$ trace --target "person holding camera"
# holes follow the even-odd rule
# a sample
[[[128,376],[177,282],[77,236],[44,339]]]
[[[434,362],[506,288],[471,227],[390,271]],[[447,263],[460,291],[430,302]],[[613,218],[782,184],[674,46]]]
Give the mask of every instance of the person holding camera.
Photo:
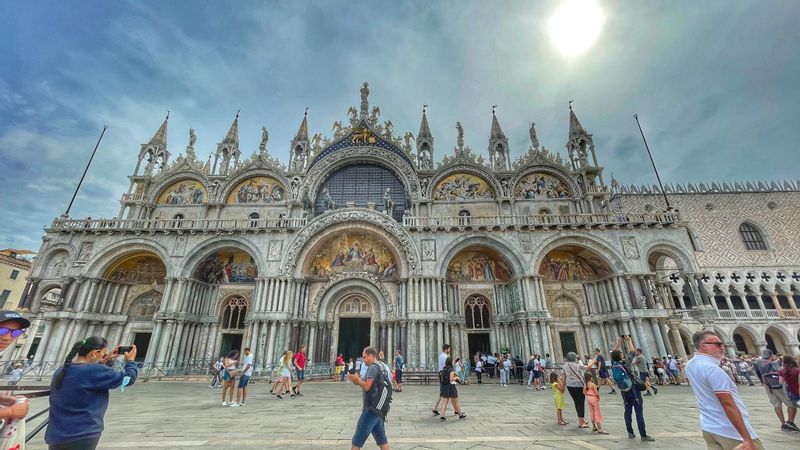
[[[20,336],[25,333],[26,329],[30,326],[30,322],[19,314],[13,311],[3,309],[0,313],[0,353],[7,348]],[[28,414],[28,401],[21,402],[17,402],[18,397],[11,395],[0,395],[0,420],[18,419],[22,419]]]
[[[125,364],[121,372],[100,363],[108,357],[107,340],[101,337],[92,336],[75,343],[66,357],[64,365],[55,372],[51,384],[49,422],[45,436],[45,440],[51,450],[92,450],[97,447],[104,428],[103,418],[109,403],[109,390],[117,388],[121,389],[134,383],[138,374],[138,367],[134,361],[137,354],[136,346],[119,346],[111,352],[111,359],[124,354]]]

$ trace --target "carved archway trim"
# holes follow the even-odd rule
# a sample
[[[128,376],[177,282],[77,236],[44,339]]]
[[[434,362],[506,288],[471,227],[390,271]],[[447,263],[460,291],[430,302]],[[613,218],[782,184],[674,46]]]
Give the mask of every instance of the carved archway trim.
[[[410,275],[419,274],[420,270],[419,256],[411,238],[402,226],[389,216],[378,212],[360,208],[345,208],[322,214],[313,220],[297,234],[287,248],[282,265],[282,274],[289,277],[297,266],[299,257],[310,240],[327,228],[338,223],[365,223],[378,227],[386,232],[397,248],[401,248],[404,254],[400,255],[404,260]]]
[[[309,309],[309,316],[315,318],[318,316],[320,307],[325,298],[336,288],[342,283],[349,281],[359,281],[367,283],[376,289],[384,299],[383,304],[386,308],[386,318],[391,319],[396,317],[393,299],[388,290],[381,282],[379,278],[372,274],[367,272],[347,272],[336,274],[331,277],[328,281],[318,292],[315,296]],[[336,304],[327,308],[326,316],[329,320],[334,320],[332,316],[340,299],[336,299]],[[380,299],[370,299],[378,302],[378,308],[374,308],[374,312],[379,312],[381,304]],[[359,290],[366,289],[362,286],[353,286],[354,289]],[[366,293],[366,297],[372,297],[371,293]]]
[[[417,200],[420,195],[419,188],[420,182],[414,167],[409,162],[397,155],[384,149],[370,146],[363,147],[350,147],[335,151],[314,164],[306,174],[305,180],[310,180],[309,186],[309,195],[314,196],[329,175],[340,168],[351,164],[368,162],[380,165],[395,173],[405,185],[408,194],[412,200]]]

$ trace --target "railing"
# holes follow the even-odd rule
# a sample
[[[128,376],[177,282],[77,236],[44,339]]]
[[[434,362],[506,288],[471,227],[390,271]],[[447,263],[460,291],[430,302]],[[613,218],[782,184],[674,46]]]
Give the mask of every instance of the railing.
[[[55,219],[48,231],[149,231],[199,231],[203,232],[214,231],[241,231],[265,229],[296,229],[305,226],[307,219],[303,217],[289,218],[242,219],[75,219]]]
[[[142,201],[144,198],[144,193],[139,192],[139,193],[133,192],[135,193],[123,193],[121,200],[124,201]]]
[[[771,318],[779,318],[781,317],[778,311],[777,310],[773,310],[767,309],[766,311],[765,309],[766,317]]]
[[[790,309],[783,309],[783,311],[784,317],[795,318],[796,318],[800,317],[800,315],[797,311]]]
[[[736,309],[732,310],[726,309],[719,309],[717,311],[720,318],[735,318],[739,319],[756,318],[783,318],[781,317],[791,318],[800,317],[793,310],[785,309],[780,312],[778,310],[770,309],[760,310],[762,309],[750,309],[752,310]],[[687,318],[687,311],[683,311],[684,318]]]
[[[471,228],[494,227],[529,227],[572,226],[615,225],[636,225],[667,224],[676,222],[680,220],[679,213],[630,214],[624,213],[616,214],[584,214],[512,216],[508,215],[486,216],[454,216],[432,217],[418,217],[404,216],[403,225],[410,228]]]
[[[607,193],[610,191],[608,186],[606,185],[587,185],[586,188],[587,192],[594,193]]]

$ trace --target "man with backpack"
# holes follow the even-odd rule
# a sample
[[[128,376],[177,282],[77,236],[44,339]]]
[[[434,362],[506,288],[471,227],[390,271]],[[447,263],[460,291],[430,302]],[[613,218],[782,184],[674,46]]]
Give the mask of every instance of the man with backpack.
[[[646,389],[645,382],[639,378],[638,369],[633,362],[636,356],[630,334],[618,338],[611,354],[613,379],[619,389],[624,403],[624,418],[629,439],[635,439],[635,435],[632,426],[632,412],[635,411],[638,429],[642,442],[654,442],[653,438],[647,435],[643,409],[643,400],[641,391]],[[623,356],[622,347],[623,341],[627,348],[627,356]]]
[[[363,378],[357,374],[350,374],[349,378],[352,383],[359,386],[363,391],[363,407],[351,444],[353,450],[362,448],[371,433],[381,450],[386,450],[390,448],[385,432],[384,423],[390,407],[392,390],[391,379],[391,369],[384,363],[377,360],[378,352],[372,347],[365,347],[362,356],[363,364],[367,365],[367,370]]]
[[[755,364],[756,373],[764,386],[769,400],[775,412],[781,423],[781,430],[788,431],[800,431],[794,422],[797,411],[796,404],[790,400],[783,385],[780,381],[780,377],[778,372],[781,368],[781,364],[779,358],[768,349],[762,350],[762,357],[757,360]],[[787,406],[788,420],[784,417],[783,406]]]

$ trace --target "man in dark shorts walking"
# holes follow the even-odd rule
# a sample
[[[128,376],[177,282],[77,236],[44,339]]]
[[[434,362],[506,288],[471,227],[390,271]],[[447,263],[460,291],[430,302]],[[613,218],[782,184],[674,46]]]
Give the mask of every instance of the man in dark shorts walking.
[[[300,388],[304,381],[305,370],[306,360],[305,349],[307,348],[303,344],[296,353],[293,361],[296,371],[298,382],[294,389],[295,394],[301,397],[304,395],[300,393]]]
[[[403,374],[404,360],[401,354],[401,350],[397,349],[394,362],[395,368],[395,376],[396,392],[402,392],[402,378]]]
[[[605,384],[611,387],[611,391],[607,394],[616,394],[612,378],[606,365],[606,361],[604,357],[598,348],[593,349],[595,353],[594,364],[594,370],[595,368],[599,377],[599,385]]]
[[[367,406],[371,404],[372,397],[378,393],[378,386],[375,382],[376,378],[382,371],[381,363],[376,362],[379,353],[372,347],[366,347],[362,353],[363,362],[368,366],[367,371],[363,379],[357,374],[348,374],[349,378],[352,383],[359,386],[363,391],[363,408],[351,443],[352,445],[351,450],[357,450],[363,447],[369,435],[372,434],[377,444],[381,450],[389,450],[389,444],[385,433],[384,422],[384,418],[369,410]],[[382,376],[387,376],[385,372]],[[392,377],[389,372],[388,377]]]

